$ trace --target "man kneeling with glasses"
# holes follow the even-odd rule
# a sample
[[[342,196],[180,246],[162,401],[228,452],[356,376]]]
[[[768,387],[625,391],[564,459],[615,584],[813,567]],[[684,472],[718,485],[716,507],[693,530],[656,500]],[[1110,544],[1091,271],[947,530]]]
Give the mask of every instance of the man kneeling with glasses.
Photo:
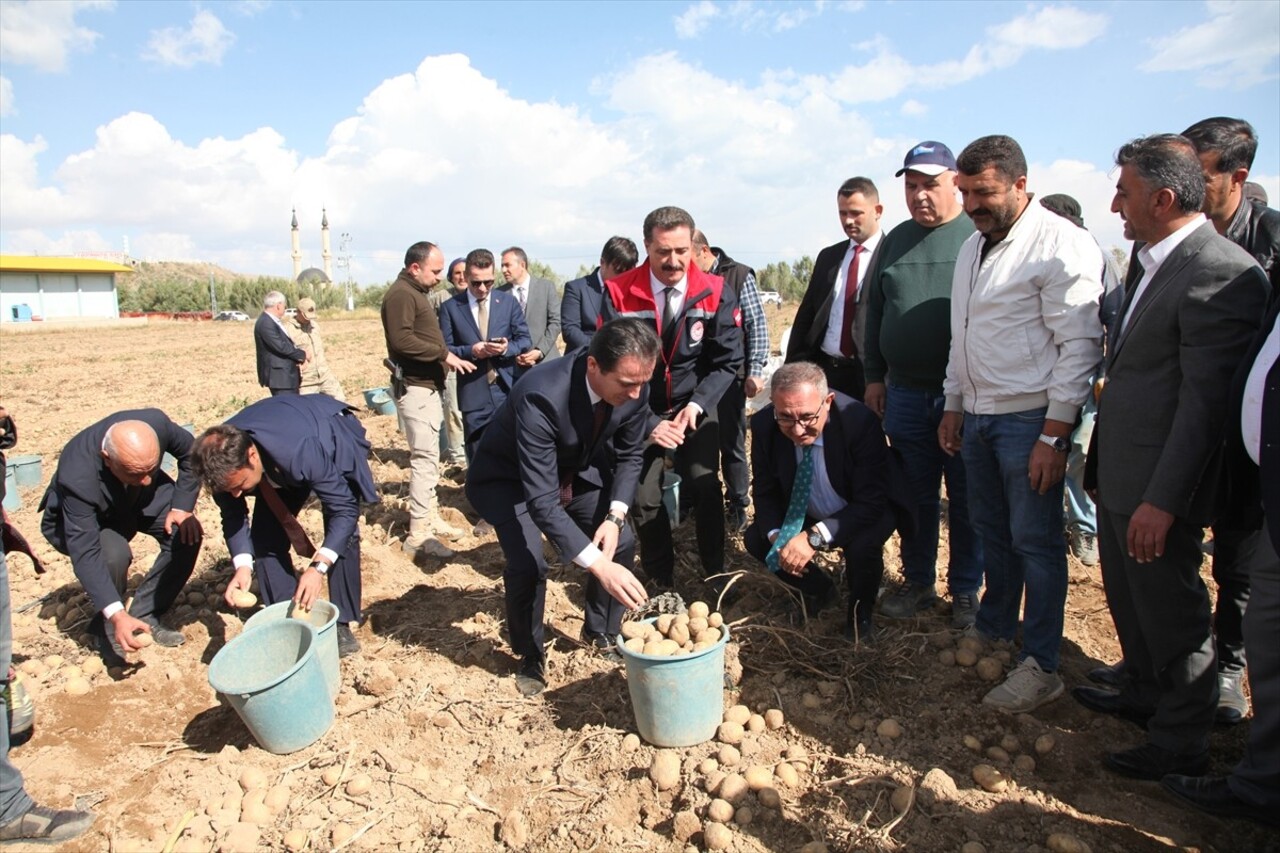
[[[872,611],[883,574],[882,547],[893,531],[915,524],[910,499],[896,453],[889,447],[877,416],[861,403],[841,393],[829,390],[823,369],[806,361],[782,365],[772,376],[770,403],[752,417],[752,467],[755,520],[745,533],[745,548],[781,579],[801,592],[809,617],[830,604],[837,594],[832,579],[813,560],[818,551],[842,549],[850,595],[845,632],[847,639],[873,643]]]

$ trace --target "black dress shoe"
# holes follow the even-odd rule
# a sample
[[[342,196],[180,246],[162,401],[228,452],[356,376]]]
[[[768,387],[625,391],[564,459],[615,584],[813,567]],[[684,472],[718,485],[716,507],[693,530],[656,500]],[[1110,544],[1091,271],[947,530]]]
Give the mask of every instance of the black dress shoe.
[[[151,628],[151,635],[156,644],[165,647],[178,647],[185,643],[185,636],[180,632],[166,627],[153,615],[141,617],[141,620]]]
[[[339,623],[336,627],[339,655],[340,658],[349,656],[360,651],[360,645],[349,625]]]
[[[1254,821],[1264,825],[1280,827],[1280,816],[1273,811],[1243,801],[1234,794],[1225,778],[1181,775],[1171,774],[1161,779],[1162,787],[1179,799],[1207,813],[1221,817],[1242,818]]]
[[[546,688],[544,664],[541,658],[527,656],[522,659],[515,678],[518,691],[525,696],[535,696],[541,694]]]
[[[1126,681],[1124,660],[1123,659],[1112,665],[1099,667],[1092,669],[1087,673],[1087,677],[1091,682],[1118,689],[1123,687]]]
[[[583,631],[583,642],[596,651],[601,657],[610,662],[620,663],[622,658],[617,649],[614,641],[608,635]]]
[[[1080,686],[1072,689],[1072,695],[1079,704],[1092,711],[1117,716],[1145,729],[1153,713],[1135,707],[1123,699],[1120,694],[1094,687]]]
[[[1108,769],[1130,778],[1157,781],[1170,774],[1190,776],[1201,776],[1207,771],[1209,764],[1208,750],[1189,755],[1181,755],[1149,743],[1131,749],[1107,754],[1103,763]]]
[[[123,650],[119,648],[113,637],[105,635],[99,635],[94,638],[100,656],[104,665],[107,669],[118,668],[122,669],[130,666],[129,661],[124,657]]]
[[[1240,670],[1219,671],[1218,675],[1220,694],[1219,702],[1215,712],[1215,723],[1222,725],[1236,725],[1243,721],[1249,710],[1249,704],[1244,694],[1243,685],[1244,672]]]

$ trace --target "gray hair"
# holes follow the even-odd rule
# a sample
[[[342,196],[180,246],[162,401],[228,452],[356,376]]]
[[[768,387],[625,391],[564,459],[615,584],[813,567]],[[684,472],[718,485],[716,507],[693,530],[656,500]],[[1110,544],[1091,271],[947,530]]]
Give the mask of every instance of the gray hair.
[[[811,362],[800,361],[784,364],[772,374],[770,389],[771,396],[781,391],[788,391],[796,389],[804,385],[812,385],[817,389],[821,397],[826,397],[829,392],[826,376],[822,368]]]
[[[263,308],[268,309],[285,303],[286,299],[285,295],[278,291],[270,291],[265,296],[263,302]]]
[[[1153,191],[1170,188],[1181,212],[1188,214],[1199,212],[1204,205],[1205,185],[1202,167],[1193,143],[1185,137],[1174,134],[1160,134],[1136,139],[1121,147],[1115,156],[1116,166],[1131,166],[1144,183]]]

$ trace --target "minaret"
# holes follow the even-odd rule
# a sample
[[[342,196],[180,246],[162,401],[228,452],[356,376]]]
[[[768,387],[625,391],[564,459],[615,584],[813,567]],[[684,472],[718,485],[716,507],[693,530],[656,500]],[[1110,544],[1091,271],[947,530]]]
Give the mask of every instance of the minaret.
[[[299,225],[296,214],[296,208],[294,208],[292,217],[291,230],[293,270],[293,279],[296,281],[301,272],[301,266],[302,256],[300,248],[300,238]]]
[[[332,255],[331,250],[329,224],[327,218],[327,211],[322,207],[322,219],[321,228],[323,269],[326,277],[332,282]]]

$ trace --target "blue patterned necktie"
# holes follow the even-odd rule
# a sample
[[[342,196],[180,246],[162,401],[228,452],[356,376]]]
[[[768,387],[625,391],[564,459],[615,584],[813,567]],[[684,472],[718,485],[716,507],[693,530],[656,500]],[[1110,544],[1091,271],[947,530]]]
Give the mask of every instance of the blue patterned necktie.
[[[801,460],[798,464],[791,496],[785,517],[779,533],[764,561],[772,573],[780,572],[779,550],[801,531],[806,517],[813,478],[814,468],[813,453],[814,445],[807,445],[802,450]]]

